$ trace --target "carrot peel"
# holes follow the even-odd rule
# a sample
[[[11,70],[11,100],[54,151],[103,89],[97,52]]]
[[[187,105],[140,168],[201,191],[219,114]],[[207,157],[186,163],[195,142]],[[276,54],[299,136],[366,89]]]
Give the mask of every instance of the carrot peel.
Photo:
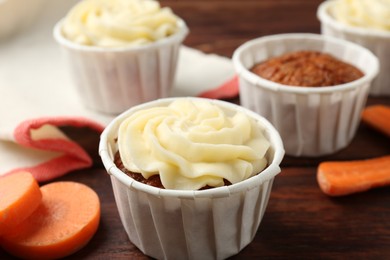
[[[390,185],[390,155],[386,156],[364,160],[337,162],[324,162],[319,165],[317,172],[317,181],[322,191],[329,196],[340,196],[368,190],[373,188]]]

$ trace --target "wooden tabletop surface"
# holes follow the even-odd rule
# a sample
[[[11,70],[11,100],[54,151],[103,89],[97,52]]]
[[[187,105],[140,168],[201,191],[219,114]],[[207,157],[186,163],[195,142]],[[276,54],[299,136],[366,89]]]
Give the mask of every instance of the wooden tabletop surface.
[[[363,159],[390,154],[389,139],[366,126],[361,124],[355,137],[348,147],[330,156],[317,158],[297,158],[286,156],[281,164],[282,172],[276,177],[266,212],[253,242],[231,259],[255,259],[259,258],[274,259],[300,259],[304,258],[317,259],[336,259],[350,257],[361,259],[390,259],[390,188],[386,187],[344,197],[330,198],[323,194],[318,187],[316,180],[317,165],[322,161]],[[294,32],[303,32],[320,33],[320,24],[316,17],[316,10],[321,0],[176,0],[161,1],[162,5],[169,6],[186,21],[191,31],[184,44],[203,51],[231,57],[234,50],[245,41],[265,35]],[[66,133],[81,144],[91,155],[95,162],[92,168],[73,172],[59,179],[78,181],[86,184],[93,188],[100,196],[102,209],[99,229],[88,245],[68,259],[148,259],[128,239],[120,221],[113,195],[109,177],[106,173],[97,153],[99,138],[98,134],[88,129],[77,129],[65,128]],[[390,104],[390,97],[369,97],[367,105],[378,104]],[[0,259],[12,259],[11,257],[0,249]],[[238,98],[232,101],[237,102]]]

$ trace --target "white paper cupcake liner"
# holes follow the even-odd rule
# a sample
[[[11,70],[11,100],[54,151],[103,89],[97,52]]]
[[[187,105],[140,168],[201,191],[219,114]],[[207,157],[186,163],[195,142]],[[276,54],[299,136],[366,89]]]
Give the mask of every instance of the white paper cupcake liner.
[[[113,189],[121,220],[131,242],[147,255],[160,259],[224,259],[237,253],[252,241],[257,231],[267,206],[274,178],[280,171],[279,165],[284,155],[283,145],[278,133],[267,120],[255,113],[233,104],[216,100],[210,101],[226,109],[235,111],[239,110],[258,120],[264,127],[264,134],[271,143],[271,147],[266,156],[269,162],[268,167],[261,173],[249,179],[233,185],[198,191],[173,190],[161,189],[137,182],[118,169],[113,162],[113,155],[117,150],[115,142],[119,125],[122,120],[139,109],[143,109],[160,105],[166,105],[175,99],[162,99],[132,108],[118,117],[106,128],[101,137],[99,152],[106,169],[111,176]]]
[[[281,34],[254,39],[240,46],[233,55],[233,61],[236,71],[239,76],[240,94],[241,105],[254,111],[268,119],[278,130],[282,138],[287,155],[297,156],[319,156],[333,153],[347,146],[354,136],[360,121],[360,114],[366,102],[371,82],[378,72],[379,66],[377,58],[368,50],[358,45],[330,37],[313,34]],[[302,87],[288,86],[266,80],[249,71],[256,63],[266,60],[271,57],[298,50],[309,50],[329,53],[342,60],[354,65],[363,71],[364,77],[353,82],[333,87]]]
[[[61,30],[63,21],[58,22],[54,29],[54,36],[57,41],[63,48],[66,55],[74,82],[80,95],[81,99],[85,106],[94,110],[110,114],[118,114],[137,104],[161,98],[170,96],[176,71],[179,49],[182,42],[188,33],[188,29],[184,21],[179,20],[179,31],[173,35],[155,42],[143,46],[129,47],[107,48],[92,46],[83,46],[72,42],[63,37]]]
[[[333,17],[330,11],[331,6],[337,1],[331,0],[322,3],[318,8],[317,15],[321,23],[321,32],[322,34],[335,37],[353,42],[363,46],[372,51],[376,55],[380,62],[380,72],[372,84],[369,94],[375,96],[385,95],[390,97],[390,31],[385,31],[355,27],[340,23]]]

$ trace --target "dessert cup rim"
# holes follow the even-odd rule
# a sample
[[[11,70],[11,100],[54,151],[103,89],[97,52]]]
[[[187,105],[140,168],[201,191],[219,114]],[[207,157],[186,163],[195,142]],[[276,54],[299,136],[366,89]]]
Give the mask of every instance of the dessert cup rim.
[[[150,43],[144,45],[134,46],[129,46],[107,47],[98,46],[90,45],[83,45],[72,41],[63,36],[62,32],[62,28],[64,21],[64,17],[55,24],[53,31],[53,36],[56,41],[63,46],[68,47],[66,48],[77,50],[89,52],[138,52],[144,50],[149,50],[154,48],[158,48],[162,46],[171,44],[173,42],[182,42],[189,32],[189,30],[184,20],[179,17],[177,22],[179,30],[175,33],[169,36]]]
[[[339,0],[328,0],[323,2],[318,6],[317,13],[317,17],[321,22],[334,28],[335,29],[352,34],[359,35],[362,37],[371,37],[384,38],[390,41],[390,31],[388,31],[372,28],[364,28],[350,25],[339,22],[329,13],[329,9],[334,3]]]
[[[113,176],[126,186],[146,193],[158,196],[172,197],[189,199],[202,198],[210,198],[227,197],[235,193],[249,190],[260,185],[265,182],[270,180],[280,173],[280,164],[284,155],[284,150],[282,140],[279,134],[272,124],[268,120],[256,113],[238,105],[224,101],[219,100],[207,99],[212,103],[234,111],[241,111],[260,122],[264,129],[269,135],[269,139],[273,153],[272,160],[264,170],[258,174],[238,183],[227,186],[218,187],[205,190],[181,190],[163,189],[155,187],[136,181],[117,168],[113,161],[113,154],[110,155],[109,138],[112,138],[113,132],[126,117],[136,111],[158,105],[163,105],[168,104],[178,98],[163,98],[144,103],[131,108],[114,118],[101,134],[99,146],[99,154],[108,173]],[[178,99],[202,100],[206,100],[205,98],[191,97],[180,97]]]
[[[288,33],[286,34],[278,34],[260,37],[248,41],[241,45],[234,51],[232,60],[236,71],[239,76],[242,77],[258,87],[266,88],[270,90],[277,91],[300,94],[332,93],[336,91],[345,91],[356,88],[364,84],[373,80],[379,71],[379,62],[377,57],[368,49],[357,44],[344,40],[333,37],[310,33]],[[296,40],[308,40],[329,42],[345,46],[348,48],[354,48],[368,56],[373,62],[373,67],[369,69],[367,73],[364,73],[364,76],[358,79],[348,83],[332,86],[311,87],[303,86],[297,86],[287,85],[271,81],[261,77],[250,71],[249,68],[246,68],[241,61],[241,54],[248,49],[254,48],[258,45],[268,41],[289,40],[287,39]]]

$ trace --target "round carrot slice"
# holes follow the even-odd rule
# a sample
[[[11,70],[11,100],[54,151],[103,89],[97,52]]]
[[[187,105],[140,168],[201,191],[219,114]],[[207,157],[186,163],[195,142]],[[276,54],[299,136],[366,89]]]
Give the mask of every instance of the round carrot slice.
[[[51,259],[65,257],[77,251],[87,244],[95,233],[98,227],[100,218],[100,203],[97,194],[90,188],[86,185],[74,182],[55,182],[41,187],[42,197],[42,201],[39,207],[34,211],[32,215],[14,229],[3,236],[0,240],[1,246],[11,254],[22,258],[37,259]]]
[[[0,178],[0,235],[7,232],[15,227],[31,215],[34,210],[40,205],[42,195],[38,184],[30,172],[19,172]]]

